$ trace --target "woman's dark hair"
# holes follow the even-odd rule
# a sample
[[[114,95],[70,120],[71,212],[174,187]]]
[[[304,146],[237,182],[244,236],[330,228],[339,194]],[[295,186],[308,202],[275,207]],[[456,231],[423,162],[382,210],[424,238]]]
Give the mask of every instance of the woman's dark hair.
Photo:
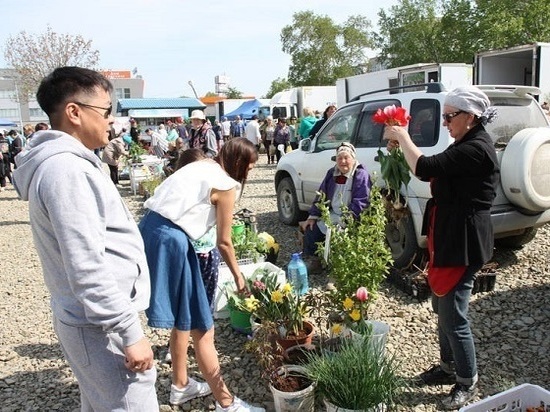
[[[49,128],[47,124],[42,122],[38,123],[37,123],[35,127],[35,131],[46,130],[50,129]]]
[[[323,119],[328,119],[328,111],[333,108],[334,109],[336,110],[336,106],[334,105],[330,105],[324,110],[323,115]]]
[[[186,165],[196,161],[206,159],[207,157],[203,150],[196,148],[191,148],[179,153],[178,159],[176,165],[176,170],[178,170]]]
[[[249,165],[252,163],[256,163],[258,159],[258,153],[254,144],[247,139],[242,137],[237,138],[233,138],[223,145],[216,159],[223,169],[228,173],[230,177],[244,185],[247,178]]]
[[[40,106],[50,119],[60,108],[60,106],[65,104],[79,94],[94,94],[98,87],[111,94],[113,88],[112,84],[101,74],[95,71],[84,68],[66,66],[68,67],[60,67],[56,69],[42,80],[38,89],[36,97]]]

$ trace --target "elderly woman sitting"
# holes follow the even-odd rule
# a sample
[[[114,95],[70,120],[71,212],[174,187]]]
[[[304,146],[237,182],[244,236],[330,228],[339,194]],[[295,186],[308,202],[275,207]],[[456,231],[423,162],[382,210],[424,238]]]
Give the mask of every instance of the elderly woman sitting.
[[[336,224],[340,223],[342,216],[342,210],[345,205],[357,218],[362,210],[369,206],[369,197],[372,184],[368,172],[356,159],[356,151],[352,144],[344,142],[337,148],[336,157],[336,165],[329,169],[318,190],[326,195],[326,199],[330,201],[329,208],[331,221]],[[317,205],[319,198],[318,196],[309,211],[309,218],[301,224],[304,235],[303,253],[308,264],[308,269],[313,272],[320,270],[320,260],[314,256],[317,249],[316,243],[324,240],[328,229],[320,217],[321,213]]]

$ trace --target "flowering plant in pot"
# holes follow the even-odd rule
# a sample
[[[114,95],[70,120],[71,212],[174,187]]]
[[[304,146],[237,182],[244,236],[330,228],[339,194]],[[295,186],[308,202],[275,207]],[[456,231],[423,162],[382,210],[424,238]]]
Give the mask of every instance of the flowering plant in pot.
[[[234,221],[234,228],[239,228],[232,231],[232,241],[235,251],[236,259],[251,259],[255,262],[262,258],[274,264],[278,255],[280,246],[271,235],[266,232],[257,233],[252,229],[245,226],[243,222]]]
[[[294,292],[292,285],[288,283],[280,284],[275,273],[270,273],[253,282],[250,289],[251,294],[250,298],[247,302],[251,310],[253,316],[261,322],[263,328],[267,325],[272,325],[273,333],[280,339],[288,338],[292,340],[297,340],[313,333],[313,326],[304,319],[308,311],[305,301],[301,299],[298,293]]]

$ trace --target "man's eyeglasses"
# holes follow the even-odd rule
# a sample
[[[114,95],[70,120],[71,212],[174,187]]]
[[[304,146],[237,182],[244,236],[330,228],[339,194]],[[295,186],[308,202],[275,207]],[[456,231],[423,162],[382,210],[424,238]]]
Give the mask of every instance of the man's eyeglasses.
[[[450,123],[453,118],[462,113],[464,113],[464,111],[460,110],[458,111],[447,113],[442,114],[442,118],[448,123]]]
[[[104,107],[96,106],[79,102],[73,102],[76,104],[80,106],[88,108],[95,109],[105,110],[105,113],[96,112],[99,114],[102,114],[103,118],[106,119],[111,115],[112,111],[112,104],[108,107]]]

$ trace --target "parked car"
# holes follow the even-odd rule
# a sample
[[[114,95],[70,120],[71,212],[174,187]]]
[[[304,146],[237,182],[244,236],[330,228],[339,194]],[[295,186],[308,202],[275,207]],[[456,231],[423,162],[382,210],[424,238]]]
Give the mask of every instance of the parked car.
[[[358,159],[370,173],[381,174],[376,150],[381,146],[385,152],[386,142],[382,140],[383,126],[373,122],[372,118],[377,109],[391,104],[406,108],[412,118],[407,128],[414,141],[426,156],[442,152],[453,141],[441,120],[446,92],[440,84],[432,83],[424,91],[404,92],[391,89],[386,95],[364,96],[341,107],[326,123],[312,140],[308,139],[301,141],[298,149],[284,156],[278,164],[275,179],[279,220],[286,224],[293,225],[305,218],[325,173],[334,163],[335,148],[343,141],[350,142],[356,146]],[[512,247],[518,247],[532,240],[536,233],[537,228],[550,221],[550,123],[532,94],[541,93],[537,88],[522,86],[479,86],[488,96],[498,111],[497,119],[485,127],[494,139],[501,168],[501,179],[494,204],[491,211],[495,236],[500,242]],[[401,193],[408,196],[408,211],[403,218],[396,219],[390,218],[385,232],[394,257],[394,266],[398,268],[407,267],[426,246],[426,239],[421,234],[422,217],[430,194],[429,185],[413,176],[407,188],[401,187]],[[384,185],[380,177],[375,184]]]

